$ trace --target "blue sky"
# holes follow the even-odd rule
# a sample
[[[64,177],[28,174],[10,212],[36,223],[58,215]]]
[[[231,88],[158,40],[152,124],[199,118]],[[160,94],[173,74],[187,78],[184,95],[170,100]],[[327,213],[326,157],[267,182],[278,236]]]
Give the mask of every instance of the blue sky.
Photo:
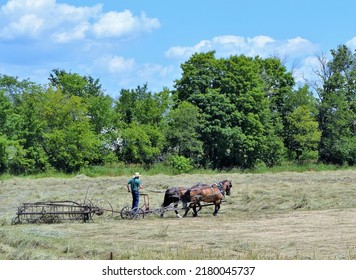
[[[153,0],[0,0],[0,73],[29,79],[37,83],[46,84],[51,70],[57,68],[100,79],[103,89],[113,97],[117,97],[121,89],[134,88],[147,82],[150,90],[159,91],[166,87],[171,88],[175,79],[180,79],[180,64],[188,60],[193,53],[215,50],[217,58],[243,54],[250,56],[258,55],[262,57],[277,56],[293,71],[297,81],[303,81],[303,77],[312,78],[312,70],[317,67],[316,55],[323,53],[327,55],[340,44],[347,44],[352,50],[356,49],[356,1],[352,0],[329,1],[311,0],[288,1],[276,0],[263,1],[259,0],[185,0],[175,1]]]

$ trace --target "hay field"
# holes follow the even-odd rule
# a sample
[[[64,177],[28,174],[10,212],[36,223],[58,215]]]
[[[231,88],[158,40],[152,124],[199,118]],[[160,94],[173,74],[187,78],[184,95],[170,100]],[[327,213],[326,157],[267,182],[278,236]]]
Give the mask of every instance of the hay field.
[[[149,194],[151,207],[158,208],[163,200],[163,193],[166,188],[174,186],[190,186],[198,182],[211,183],[225,179],[232,179],[233,187],[231,196],[227,197],[217,217],[212,216],[213,206],[204,207],[198,218],[193,218],[190,213],[186,219],[176,219],[173,211],[166,213],[164,219],[152,214],[141,220],[122,220],[117,213],[113,218],[106,217],[94,217],[94,223],[27,224],[10,225],[20,203],[53,200],[71,200],[82,202],[86,196],[106,208],[105,201],[109,201],[116,211],[132,201],[125,187],[128,177],[112,177],[90,178],[82,175],[69,179],[48,178],[44,179],[8,179],[0,182],[0,259],[108,259],[111,253],[114,259],[331,259],[356,259],[356,170],[342,171],[311,172],[298,173],[290,172],[259,174],[182,175],[174,176],[159,175],[153,176],[141,176],[145,189],[142,191]]]

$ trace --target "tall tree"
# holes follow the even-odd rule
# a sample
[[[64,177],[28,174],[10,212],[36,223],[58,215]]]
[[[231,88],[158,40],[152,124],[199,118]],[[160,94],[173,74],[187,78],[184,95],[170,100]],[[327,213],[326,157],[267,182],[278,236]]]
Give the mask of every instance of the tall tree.
[[[320,160],[327,163],[340,164],[348,163],[355,164],[356,146],[355,124],[356,116],[355,102],[356,98],[356,52],[352,53],[344,44],[335,50],[331,50],[332,60],[321,65],[319,75],[322,79],[322,87],[317,90],[320,98],[319,119],[319,124],[322,132],[321,140],[319,148]],[[320,59],[321,62],[325,61]]]
[[[288,150],[290,154],[290,158],[298,161],[307,160],[318,160],[318,146],[320,141],[321,133],[318,127],[318,122],[316,121],[314,116],[310,113],[310,109],[306,106],[299,106],[290,114],[287,117],[288,143]]]
[[[147,84],[142,85],[144,86],[139,86],[135,89],[123,89],[120,91],[120,95],[118,99],[115,103],[115,109],[119,116],[121,121],[125,124],[130,124],[134,123],[141,124],[149,124],[155,126],[160,126],[164,116],[167,112],[171,105],[170,93],[168,89],[164,89],[163,91],[156,93],[152,93],[148,88]]]
[[[277,161],[271,158],[271,154],[267,152],[273,141],[267,141],[267,138],[278,141],[272,127],[268,100],[264,91],[264,81],[260,74],[260,65],[258,60],[244,56],[233,56],[227,59],[216,59],[213,51],[205,54],[194,54],[187,62],[182,65],[183,74],[181,79],[176,81],[174,94],[177,101],[187,100],[199,108],[202,116],[202,126],[198,132],[201,136],[200,140],[204,142],[205,164],[220,168],[230,166],[253,167],[258,160],[265,160],[270,164]],[[280,150],[281,144],[273,147]],[[273,156],[279,156],[279,152]]]
[[[7,171],[14,173],[32,173],[45,171],[48,167],[47,159],[45,154],[41,145],[43,122],[39,117],[39,113],[43,99],[43,87],[27,80],[20,81],[17,77],[1,76],[0,81],[1,92],[7,97],[8,102],[3,103],[1,107],[6,108],[6,116],[3,120],[2,131],[8,140],[6,149],[7,153],[11,154],[10,159],[7,164]]]
[[[100,83],[99,79],[95,79],[90,76],[83,76],[77,73],[73,73],[58,69],[54,69],[50,75],[49,80],[52,86],[59,89],[61,93],[70,96],[76,96],[81,98],[87,109],[87,113],[90,118],[90,123],[97,134],[100,134],[102,131],[112,127],[114,119],[113,104],[114,100],[110,96],[105,94]]]
[[[117,125],[120,129],[121,146],[117,153],[120,160],[131,163],[141,163],[150,164],[156,161],[162,153],[165,144],[164,127],[164,117],[167,113],[171,103],[170,91],[166,89],[157,93],[150,92],[146,84],[130,90],[126,89],[121,90],[119,98],[115,101],[115,105],[114,109],[118,116],[118,121]]]
[[[98,160],[99,156],[100,147],[102,143],[98,135],[93,132],[90,125],[90,119],[87,114],[86,106],[83,105],[82,98],[75,96],[68,96],[62,93],[60,89],[54,90],[50,88],[46,93],[46,97],[43,104],[43,110],[41,111],[42,119],[46,121],[43,138],[43,146],[45,151],[52,166],[59,170],[67,172],[77,171],[81,168],[93,162]]]
[[[202,154],[202,142],[198,139],[198,135],[197,130],[200,124],[199,108],[190,103],[186,101],[184,101],[180,103],[179,102],[178,106],[170,111],[167,117],[166,139],[167,139],[168,152],[179,156],[183,156],[187,158],[191,158],[193,161],[198,162],[198,160]]]

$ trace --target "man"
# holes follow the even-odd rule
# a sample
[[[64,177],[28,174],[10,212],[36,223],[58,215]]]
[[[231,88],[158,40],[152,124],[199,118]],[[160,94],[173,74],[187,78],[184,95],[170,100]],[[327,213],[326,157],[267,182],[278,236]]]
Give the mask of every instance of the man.
[[[136,209],[137,210],[139,206],[139,200],[140,196],[139,191],[141,189],[143,189],[141,182],[139,178],[140,176],[138,172],[136,172],[134,176],[128,181],[127,186],[127,190],[132,193],[132,209]]]

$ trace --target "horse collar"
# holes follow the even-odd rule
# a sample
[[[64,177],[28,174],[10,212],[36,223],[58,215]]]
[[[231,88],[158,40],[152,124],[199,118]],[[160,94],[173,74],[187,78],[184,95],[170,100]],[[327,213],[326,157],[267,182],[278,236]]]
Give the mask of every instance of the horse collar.
[[[217,185],[221,193],[222,192],[223,193],[224,192],[224,188],[221,182],[220,181]]]
[[[221,194],[225,197],[225,190],[221,182],[219,182],[216,184]]]

